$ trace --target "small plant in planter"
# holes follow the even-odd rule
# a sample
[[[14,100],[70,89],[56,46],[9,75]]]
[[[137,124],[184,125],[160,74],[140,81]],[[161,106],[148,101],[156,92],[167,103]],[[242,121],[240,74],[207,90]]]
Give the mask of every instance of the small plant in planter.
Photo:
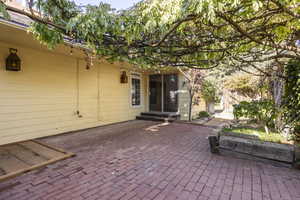
[[[208,112],[204,111],[200,111],[198,115],[198,116],[200,119],[205,118],[209,118],[210,116],[210,114]]]
[[[244,126],[245,127],[243,127],[223,128],[222,132],[228,132],[239,135],[253,136],[259,140],[264,141],[278,143],[291,143],[288,141],[281,135],[279,133],[273,132],[266,133],[264,129],[262,128],[256,128]]]
[[[201,91],[201,95],[204,100],[205,100],[206,104],[206,108],[208,112],[212,113],[216,112],[214,110],[214,104],[220,102],[220,98],[218,93],[218,89],[214,83],[210,80],[204,80],[202,84]]]
[[[224,128],[219,132],[218,143],[220,149],[227,150],[250,155],[257,157],[279,161],[287,163],[295,163],[295,149],[292,141],[288,141],[283,135],[275,131],[275,121],[277,113],[272,102],[267,100],[262,101],[242,102],[239,104],[234,106],[234,115],[236,119],[245,118],[247,120],[234,124],[229,128]]]
[[[292,164],[295,163],[295,150],[294,145],[290,144],[283,136],[277,133],[269,132],[271,133],[265,133],[264,129],[244,127],[237,127],[233,128],[225,128],[219,132],[218,142],[217,142],[220,152],[228,150],[231,151],[244,154],[251,155],[256,157],[274,160]],[[212,151],[213,153],[218,151]]]

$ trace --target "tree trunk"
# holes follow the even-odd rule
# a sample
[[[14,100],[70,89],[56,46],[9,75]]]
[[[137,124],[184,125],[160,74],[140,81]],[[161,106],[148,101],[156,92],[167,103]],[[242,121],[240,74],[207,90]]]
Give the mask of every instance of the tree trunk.
[[[280,110],[280,109],[282,102],[283,91],[284,85],[284,80],[279,76],[283,76],[283,67],[281,66],[279,66],[278,70],[273,73],[272,93],[276,111]],[[284,125],[281,118],[280,112],[279,111],[278,115],[275,120],[275,129],[279,131],[281,131],[284,127]]]
[[[276,78],[275,80],[274,78],[273,89],[273,94],[274,102],[277,108],[278,106],[278,109],[281,105],[282,101],[283,85],[283,82],[280,78]]]

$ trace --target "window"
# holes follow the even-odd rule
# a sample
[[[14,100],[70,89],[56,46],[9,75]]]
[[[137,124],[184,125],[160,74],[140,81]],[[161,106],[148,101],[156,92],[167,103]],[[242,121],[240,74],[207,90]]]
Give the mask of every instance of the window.
[[[140,75],[136,74],[132,74],[131,83],[131,102],[132,106],[137,106],[141,105],[141,80]]]

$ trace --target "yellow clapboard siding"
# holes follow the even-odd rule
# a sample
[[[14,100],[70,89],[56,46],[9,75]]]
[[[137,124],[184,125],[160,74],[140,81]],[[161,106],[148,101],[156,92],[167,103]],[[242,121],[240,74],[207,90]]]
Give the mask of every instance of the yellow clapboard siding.
[[[0,115],[0,122],[18,121],[30,119],[42,118],[40,112],[35,112],[37,113],[28,112],[30,113],[11,113],[3,115]],[[60,109],[58,113],[58,111],[47,111],[43,112],[44,114],[42,117],[59,117],[70,116],[74,114],[75,116],[75,111],[71,112],[68,110],[64,110]]]
[[[77,118],[77,115],[74,114],[73,116],[71,115],[64,115],[60,116],[58,115],[50,117],[51,116],[46,116],[44,117],[40,115],[40,117],[38,118],[34,118],[19,120],[8,121],[0,122],[0,132],[1,130],[17,128],[22,128],[26,126],[32,126],[41,124],[45,122],[52,124],[57,122],[66,121],[71,121]],[[83,116],[87,117],[90,116],[86,114]],[[98,113],[96,112],[93,114],[95,115]],[[0,134],[1,136],[1,132]]]
[[[6,137],[1,137],[1,144],[5,144],[12,143],[12,141],[24,141],[29,139],[27,138],[37,138],[55,135],[66,132],[79,130],[82,129],[94,127],[101,125],[105,125],[107,123],[99,123],[91,122],[93,123],[87,122],[81,122],[83,123],[79,123],[76,125],[70,126],[66,126],[59,129],[52,128],[50,129],[44,129],[33,131],[27,133],[14,135],[11,137],[12,136]],[[113,123],[115,122],[111,122],[109,123]],[[42,133],[42,137],[41,135]]]
[[[47,105],[38,105],[28,106],[22,105],[15,107],[17,106],[1,106],[0,109],[0,114],[11,113],[11,112],[15,112],[15,108],[18,113],[23,112],[35,112],[39,111],[41,112],[45,110],[57,110],[62,109],[60,108],[74,110],[74,106],[72,105],[65,105],[53,104],[49,104]]]
[[[10,129],[5,130],[1,130],[1,137],[6,138],[4,137],[9,137],[16,136],[24,134],[29,134],[33,132],[36,133],[43,134],[43,131],[53,129],[58,130],[62,130],[66,127],[70,127],[74,126],[75,127],[78,125],[85,123],[91,123],[98,122],[93,118],[85,117],[83,118],[71,120],[57,121],[50,124],[46,120],[42,123],[37,124],[33,124],[30,126],[26,126],[18,127]]]
[[[130,100],[130,68],[126,69],[129,80],[127,84],[120,84],[120,73],[124,66],[129,67],[123,63],[111,64],[104,61],[98,62],[96,60],[90,70],[86,70],[86,64],[84,60],[75,57],[59,54],[54,51],[48,51],[23,46],[9,43],[2,41],[0,44],[0,54],[2,58],[8,57],[8,48],[18,48],[18,54],[22,61],[22,70],[18,72],[5,71],[5,67],[4,59],[0,59],[0,145],[20,141],[36,138],[54,135],[66,132],[134,119],[141,112],[146,111],[148,106],[147,101],[147,76],[141,73],[142,105],[139,107],[132,107]],[[76,113],[78,109],[82,117],[80,119]]]

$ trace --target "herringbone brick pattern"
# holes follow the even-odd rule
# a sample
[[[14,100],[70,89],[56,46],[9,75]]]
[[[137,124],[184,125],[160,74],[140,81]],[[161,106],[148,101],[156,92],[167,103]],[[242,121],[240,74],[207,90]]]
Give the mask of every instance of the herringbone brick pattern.
[[[206,138],[212,129],[191,125],[174,123],[170,125],[158,127],[150,127],[156,123],[140,121],[134,121],[125,123],[97,128],[43,139],[43,141],[76,153],[76,157],[59,162],[42,169],[36,170],[11,180],[0,183],[0,200],[33,200],[37,199],[62,200],[119,200],[137,200],[141,199],[150,200],[173,200],[177,199],[188,200],[204,199],[227,200],[231,199],[235,200],[300,200],[300,172],[292,169],[273,166],[267,163],[236,158],[229,156],[212,155],[209,151],[208,143]]]

